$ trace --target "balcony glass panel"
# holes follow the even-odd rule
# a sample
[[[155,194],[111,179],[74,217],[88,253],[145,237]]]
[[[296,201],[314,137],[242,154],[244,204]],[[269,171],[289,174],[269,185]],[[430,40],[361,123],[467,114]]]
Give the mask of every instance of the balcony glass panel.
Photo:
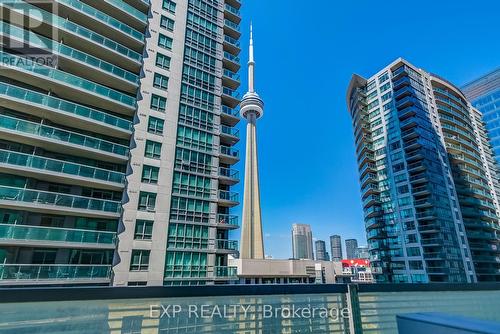
[[[111,275],[111,265],[28,265],[0,264],[0,282],[4,280],[25,281],[28,283],[28,281],[69,281],[82,280],[105,279],[110,279]]]
[[[0,115],[0,128],[3,128],[20,132],[52,139],[89,148],[100,150],[118,155],[127,156],[129,152],[129,148],[126,146],[120,145],[110,142],[72,132],[23,120],[3,115]]]
[[[93,167],[74,163],[37,156],[5,150],[0,150],[0,163],[30,168],[59,173],[68,174],[68,176],[76,176],[123,184],[125,183],[125,175],[122,173],[115,172]]]

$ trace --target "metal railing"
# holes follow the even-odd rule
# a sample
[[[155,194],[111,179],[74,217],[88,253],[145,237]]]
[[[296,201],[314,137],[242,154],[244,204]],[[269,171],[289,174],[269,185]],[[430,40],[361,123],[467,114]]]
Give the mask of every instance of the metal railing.
[[[0,264],[0,284],[3,281],[34,281],[38,282],[49,281],[78,281],[82,280],[89,281],[100,279],[109,280],[111,277],[111,265],[79,265],[39,264]]]

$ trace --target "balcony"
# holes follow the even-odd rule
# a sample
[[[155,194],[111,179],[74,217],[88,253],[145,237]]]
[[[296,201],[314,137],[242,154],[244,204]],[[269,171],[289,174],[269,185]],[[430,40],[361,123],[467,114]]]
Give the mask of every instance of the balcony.
[[[121,138],[129,138],[133,129],[133,125],[131,121],[88,107],[37,92],[12,85],[6,83],[0,82],[0,98],[0,105],[16,110],[27,111],[34,115],[55,121],[56,120],[62,124],[67,126],[71,126],[78,122],[80,128],[84,130],[96,132]]]
[[[9,11],[12,19],[21,20],[28,18],[36,22],[42,17],[46,23],[50,21],[50,24],[40,25],[33,29],[34,32],[44,35],[48,35],[50,28],[56,29],[60,39],[64,40],[66,45],[73,46],[78,45],[81,51],[90,53],[101,59],[117,64],[123,64],[124,67],[130,70],[137,70],[141,67],[142,54],[137,52],[122,45],[109,38],[103,36],[91,30],[77,24],[67,19],[43,10],[40,8],[27,3],[21,0],[13,0],[8,2],[0,2],[0,6]]]
[[[222,214],[218,214],[217,217],[217,228],[224,229],[238,229],[239,227],[239,217],[234,215]]]
[[[125,174],[121,173],[60,160],[45,158],[45,157],[4,150],[0,150],[0,171],[4,171],[8,173],[25,175],[54,182],[63,182],[85,186],[97,186],[114,190],[122,190],[125,184]]]
[[[100,283],[109,283],[112,274],[111,265],[73,265],[53,264],[49,265],[25,264],[0,264],[0,285],[11,284],[60,284],[91,283],[95,284]]]
[[[91,80],[104,82],[109,86],[116,89],[125,90],[131,94],[135,94],[139,81],[139,77],[135,74],[91,55],[45,37],[4,22],[0,24],[0,34],[18,43],[29,41],[30,47],[50,50],[55,55],[59,56],[58,61],[59,66],[65,68],[71,68],[71,72]]]
[[[231,164],[231,165],[236,163],[240,160],[239,155],[239,151],[231,147],[221,145],[220,148],[220,154],[219,158],[223,164],[224,163]]]
[[[75,23],[85,24],[91,22],[94,31],[110,38],[111,38],[124,45],[129,45],[132,49],[143,48],[145,38],[144,34],[132,28],[128,25],[100,11],[95,8],[80,1],[74,0],[56,0],[58,7],[58,14],[63,17],[71,17]]]
[[[61,228],[37,226],[6,224],[0,224],[0,245],[25,246],[79,248],[102,249],[115,249],[116,236],[116,232],[96,231],[75,229],[69,228]]]
[[[219,278],[229,278],[236,279],[237,277],[237,267],[220,266],[216,266],[214,269],[214,277]]]
[[[104,12],[108,13],[114,17],[118,19],[122,19],[136,29],[140,30],[144,30],[147,24],[147,15],[134,7],[131,6],[124,1],[114,0],[105,0],[97,2],[90,0],[84,0],[85,3],[92,4],[96,8]]]
[[[220,130],[220,137],[221,143],[225,145],[234,145],[240,140],[239,133],[240,135],[239,129],[232,127],[224,125],[221,125]]]
[[[240,26],[232,21],[227,19],[224,19],[224,34],[230,35],[232,37],[237,39],[240,38],[241,35]]]
[[[224,51],[227,51],[234,55],[238,55],[239,54],[241,50],[240,46],[240,42],[239,40],[227,35],[224,35],[224,39],[223,43]]]
[[[102,158],[122,162],[128,160],[129,149],[128,146],[121,145],[77,133],[16,118],[4,115],[0,115],[0,130],[4,135],[5,138],[19,142],[23,142],[35,146],[41,146],[48,149],[58,151],[61,153],[71,154],[76,155],[78,151],[89,157],[98,155]]]
[[[223,69],[222,81],[223,85],[229,87],[230,89],[237,90],[240,85],[240,75],[227,69]]]
[[[240,10],[234,7],[227,3],[226,3],[224,7],[224,13],[225,17],[229,19],[237,24],[239,24],[241,20],[241,17]]]
[[[223,86],[222,95],[222,102],[226,104],[232,108],[236,108],[240,102],[240,93],[227,87]]]
[[[220,184],[229,185],[234,185],[238,183],[239,183],[239,171],[237,170],[228,168],[220,167],[219,170],[219,182]]]
[[[334,333],[341,334],[371,332],[398,334],[397,315],[413,313],[441,312],[493,321],[500,321],[500,288],[498,284],[437,284],[334,284],[326,286],[321,284],[244,285],[216,286],[212,285],[151,287],[121,289],[113,287],[104,287],[91,289],[84,287],[73,287],[70,292],[65,287],[12,289],[2,291],[0,319],[2,331],[9,333],[57,333],[61,334],[109,331],[111,320],[114,332],[130,333],[132,328],[137,332],[185,332],[188,323],[192,333],[208,332],[221,333],[221,327],[228,328],[227,332],[234,333],[243,327],[247,333],[259,333],[266,313],[265,307],[272,306],[272,310],[278,314],[277,318],[269,319],[266,327],[277,334],[285,322],[288,332],[307,333]],[[296,318],[292,321],[277,310],[290,309],[292,304],[298,310],[333,310],[349,316],[328,317],[320,318],[317,311],[315,319]],[[210,313],[228,305],[237,305],[249,311],[244,313],[238,306],[236,316],[229,317],[231,308],[227,308],[228,316],[197,322],[193,321],[193,310],[201,315],[200,309],[208,307]],[[159,321],[162,312],[158,295],[162,296],[161,305],[179,305],[181,312],[177,313],[175,321]],[[215,278],[236,278],[237,267],[214,267]],[[372,267],[372,274],[381,274],[385,271],[380,267]],[[130,319],[145,319],[146,314],[155,321],[130,321]],[[180,272],[199,271],[186,269]],[[344,325],[350,320],[351,326]]]
[[[415,105],[419,103],[417,99],[414,97],[410,96],[406,96],[406,97],[398,101],[396,101],[396,108],[400,110],[408,107],[411,106]]]
[[[66,98],[84,103],[88,103],[96,107],[113,111],[118,113],[130,115],[135,111],[136,105],[136,98],[118,91],[63,71],[46,66],[40,65],[32,61],[3,52],[0,52],[0,57],[7,60],[0,63],[6,74],[31,85],[49,90],[61,97]]]
[[[218,201],[220,206],[233,207],[239,205],[239,194],[235,192],[220,190],[219,189],[218,196]]]
[[[226,51],[224,51],[223,54],[223,61],[224,67],[229,69],[234,72],[237,72],[239,69],[241,65],[240,64],[240,58],[237,56],[233,55],[230,53]]]
[[[222,105],[221,114],[220,113],[221,121],[224,123],[229,125],[230,126],[235,126],[239,121],[239,111],[237,110],[224,105]]]
[[[237,253],[238,251],[238,241],[234,240],[233,240],[220,239],[216,240],[216,248],[217,252],[221,252],[228,253],[226,252],[233,253]]]
[[[101,218],[116,218],[120,216],[121,210],[121,202],[105,200],[59,193],[12,187],[0,186],[0,208],[23,209],[36,212],[60,214]]]

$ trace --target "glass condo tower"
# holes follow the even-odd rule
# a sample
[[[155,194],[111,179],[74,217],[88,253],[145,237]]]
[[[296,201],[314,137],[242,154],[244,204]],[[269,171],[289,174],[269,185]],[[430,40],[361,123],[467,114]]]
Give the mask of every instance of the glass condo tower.
[[[474,108],[459,89],[441,77],[426,72],[399,58],[369,79],[354,74],[348,89],[347,101],[353,124],[367,237],[374,274],[378,282],[457,282],[500,281],[499,220],[499,205],[496,193],[496,168],[481,113]]]
[[[229,239],[229,232],[240,227],[231,209],[238,205],[238,195],[231,189],[240,179],[233,166],[240,158],[234,146],[239,141],[238,124],[239,51],[240,0],[101,0],[50,0],[42,1],[7,0],[1,2],[0,123],[0,286],[44,284],[133,285],[192,285],[228,283],[236,276],[235,268],[227,267],[227,256],[238,251],[237,242]]]

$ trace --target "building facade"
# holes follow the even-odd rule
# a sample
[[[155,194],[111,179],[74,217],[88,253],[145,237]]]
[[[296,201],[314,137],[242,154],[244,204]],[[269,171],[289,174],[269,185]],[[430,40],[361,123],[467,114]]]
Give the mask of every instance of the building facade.
[[[493,156],[481,116],[457,87],[436,75],[425,72],[402,59],[398,59],[368,79],[354,75],[348,88],[347,101],[353,124],[367,237],[372,269],[378,282],[455,282],[500,281],[500,270],[498,200],[495,190],[496,184]]]
[[[292,224],[292,250],[294,259],[308,259],[313,260],[314,258],[313,250],[312,233],[310,225],[304,224]]]
[[[339,235],[332,235],[330,237],[331,257],[332,261],[336,261],[337,262],[341,261],[343,259],[342,250],[342,245],[341,236]]]
[[[356,254],[356,258],[359,259],[365,259],[369,260],[369,251],[368,246],[359,246],[357,249]]]
[[[490,137],[493,150],[497,162],[500,162],[500,68],[499,68],[463,86],[462,91],[475,108],[482,112],[484,121]]]
[[[60,1],[28,3],[22,0],[2,1],[2,44],[0,118],[0,284],[66,284],[162,285],[226,283],[235,278],[236,270],[227,266],[227,255],[238,251],[237,241],[230,240],[228,232],[238,228],[238,219],[230,210],[238,204],[238,195],[230,189],[239,181],[238,172],[232,167],[239,159],[238,151],[233,148],[239,139],[239,132],[233,127],[238,123],[239,51],[240,2],[236,0]],[[30,19],[42,18],[43,24],[23,26]]]
[[[329,258],[328,253],[326,250],[326,245],[325,241],[321,240],[316,240],[315,243],[315,247],[316,255],[315,259],[319,261],[329,261]]]
[[[347,239],[345,240],[346,250],[346,258],[349,259],[353,259],[357,258],[357,255],[358,243],[356,239]]]

